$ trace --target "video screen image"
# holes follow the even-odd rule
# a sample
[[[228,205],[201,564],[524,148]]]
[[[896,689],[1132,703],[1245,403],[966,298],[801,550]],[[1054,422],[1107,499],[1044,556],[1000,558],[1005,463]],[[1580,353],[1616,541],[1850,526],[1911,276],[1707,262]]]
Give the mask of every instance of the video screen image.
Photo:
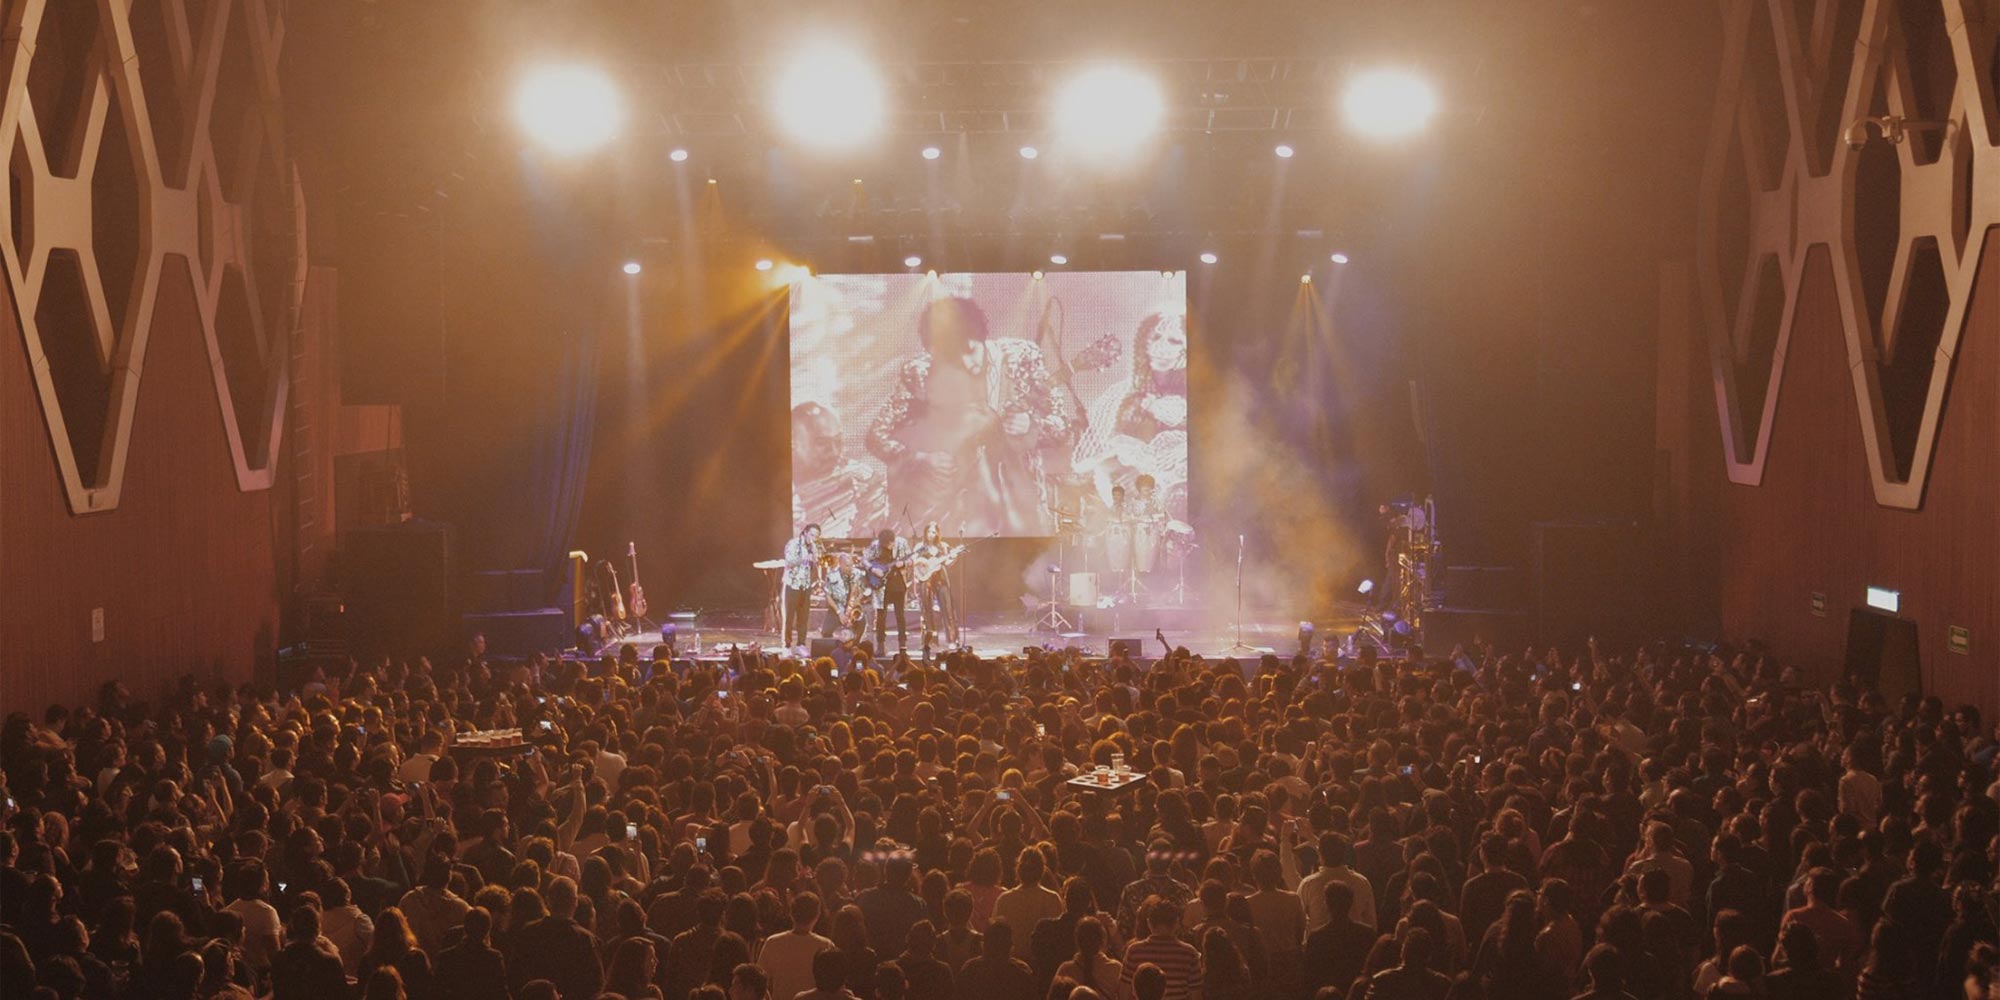
[[[1184,272],[1145,272],[825,275],[802,278],[790,287],[792,530],[817,522],[829,538],[864,538],[887,526],[912,536],[934,520],[948,537],[1051,536],[1074,522],[1084,527],[1135,507],[1163,517],[1185,519],[1188,432],[1186,286]]]

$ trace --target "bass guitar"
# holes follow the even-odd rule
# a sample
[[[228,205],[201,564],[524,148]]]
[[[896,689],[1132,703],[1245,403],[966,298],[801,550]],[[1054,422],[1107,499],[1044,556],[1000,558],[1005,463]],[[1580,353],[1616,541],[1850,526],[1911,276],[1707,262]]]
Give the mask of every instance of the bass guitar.
[[[634,618],[644,618],[649,611],[644,591],[640,582],[635,542],[628,542],[628,554],[631,566],[631,582],[629,586],[629,598],[627,603],[631,614]]]
[[[867,590],[874,590],[882,588],[893,573],[914,561],[915,557],[914,554],[887,561],[869,560],[864,580]]]

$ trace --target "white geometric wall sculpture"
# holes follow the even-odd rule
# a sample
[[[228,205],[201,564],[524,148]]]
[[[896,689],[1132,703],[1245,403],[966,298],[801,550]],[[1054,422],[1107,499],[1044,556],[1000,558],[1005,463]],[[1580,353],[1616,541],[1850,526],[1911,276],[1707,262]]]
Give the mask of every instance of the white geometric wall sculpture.
[[[8,197],[0,202],[0,254],[71,511],[78,514],[113,509],[118,503],[160,282],[189,274],[239,490],[269,488],[282,432],[290,338],[300,313],[305,270],[303,201],[286,147],[276,65],[284,33],[273,3],[261,0],[13,0],[0,27],[0,147],[8,151]],[[169,255],[184,259],[186,269],[165,267]]]
[[[1985,0],[1723,0],[1724,55],[1701,186],[1697,243],[1697,276],[1729,479],[1750,486],[1761,482],[1806,264],[1813,247],[1826,246],[1832,265],[1853,385],[1875,498],[1885,506],[1914,509],[1921,505],[1945,398],[1989,228],[2000,224],[2000,101],[1992,68],[2000,42],[2000,14]],[[1949,99],[1937,111],[1952,123],[1935,146],[1913,138],[1893,147],[1897,170],[1894,194],[1901,221],[1879,310],[1869,304],[1861,253],[1857,180],[1863,155],[1843,141],[1847,127],[1870,113],[1879,90],[1889,113],[1910,120],[1924,119],[1902,23],[1905,5],[1941,15],[1953,73]],[[1906,463],[1895,458],[1882,367],[1895,359],[1896,335],[1920,304],[1942,315],[1922,413]],[[1759,111],[1775,98],[1784,111],[1783,135],[1760,127]],[[1759,334],[1776,343],[1766,369],[1746,353]],[[1775,62],[1774,80],[1761,90],[1752,80],[1763,56]],[[1760,310],[1760,289],[1777,285],[1783,308]],[[1768,39],[1774,53],[1756,52],[1751,39]],[[1743,205],[1732,204],[1724,192],[1747,190]],[[1776,330],[1759,330],[1775,314]]]

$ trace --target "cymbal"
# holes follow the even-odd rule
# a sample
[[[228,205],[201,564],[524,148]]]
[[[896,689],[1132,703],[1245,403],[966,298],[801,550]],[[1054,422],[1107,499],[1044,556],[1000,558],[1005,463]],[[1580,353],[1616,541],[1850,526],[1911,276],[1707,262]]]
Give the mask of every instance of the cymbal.
[[[768,559],[753,563],[753,568],[760,570],[766,570],[783,569],[786,562],[782,559]]]

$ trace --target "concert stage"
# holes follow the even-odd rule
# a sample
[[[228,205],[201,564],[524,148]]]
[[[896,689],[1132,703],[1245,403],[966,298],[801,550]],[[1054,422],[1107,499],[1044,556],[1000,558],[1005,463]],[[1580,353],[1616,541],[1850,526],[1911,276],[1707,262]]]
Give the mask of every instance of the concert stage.
[[[1205,609],[1128,607],[1103,609],[1063,608],[1075,627],[1061,631],[1034,628],[1031,614],[969,613],[964,624],[964,644],[986,658],[1021,653],[1026,646],[1074,647],[1096,655],[1108,655],[1112,640],[1143,640],[1139,654],[1150,660],[1162,652],[1154,634],[1157,628],[1171,644],[1208,658],[1259,656],[1267,652],[1287,657],[1298,651],[1299,618],[1270,613],[1245,615],[1240,641],[1227,610],[1219,614]],[[766,630],[763,611],[701,612],[694,633],[699,640],[701,660],[726,658],[733,646],[775,646],[782,639],[775,630]],[[1318,635],[1324,638],[1352,632],[1361,620],[1359,608],[1341,608],[1335,613],[1313,619]],[[628,642],[644,652],[662,641],[661,630],[652,628],[618,639],[599,652],[613,652]],[[686,627],[677,627],[677,640],[684,656],[692,639]],[[910,655],[921,657],[913,614]]]

